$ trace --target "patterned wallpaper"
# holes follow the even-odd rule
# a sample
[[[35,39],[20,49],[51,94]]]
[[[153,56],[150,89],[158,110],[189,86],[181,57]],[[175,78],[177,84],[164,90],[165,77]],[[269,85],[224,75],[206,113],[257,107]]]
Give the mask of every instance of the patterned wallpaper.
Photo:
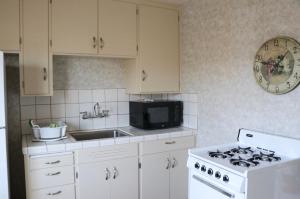
[[[278,134],[300,138],[300,106],[299,102],[300,96],[300,87],[287,94],[278,96],[265,92],[256,84],[252,70],[255,54],[259,47],[268,39],[281,35],[287,35],[300,41],[300,0],[191,0],[183,7],[182,18],[182,88],[183,92],[195,92],[199,93],[198,114],[198,125],[199,133],[198,146],[204,146],[235,141],[239,128],[255,129]]]

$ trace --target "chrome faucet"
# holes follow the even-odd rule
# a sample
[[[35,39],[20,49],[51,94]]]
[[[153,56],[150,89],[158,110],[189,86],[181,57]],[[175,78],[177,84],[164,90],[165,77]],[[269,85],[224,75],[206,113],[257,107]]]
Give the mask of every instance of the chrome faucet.
[[[102,111],[101,113],[101,108],[99,102],[97,102],[94,106],[94,114],[89,113],[91,114],[89,114],[87,111],[81,112],[79,113],[82,115],[82,119],[86,120],[85,119],[99,118],[108,117],[109,115],[109,110],[102,110]]]

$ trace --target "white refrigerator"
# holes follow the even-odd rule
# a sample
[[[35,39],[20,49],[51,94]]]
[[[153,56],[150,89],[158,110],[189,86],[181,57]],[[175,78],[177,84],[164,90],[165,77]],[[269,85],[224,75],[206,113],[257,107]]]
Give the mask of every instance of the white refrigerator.
[[[3,52],[0,51],[0,199],[9,199],[8,171],[8,167],[7,144],[7,136],[6,123],[6,119],[5,90],[5,74],[4,61]]]

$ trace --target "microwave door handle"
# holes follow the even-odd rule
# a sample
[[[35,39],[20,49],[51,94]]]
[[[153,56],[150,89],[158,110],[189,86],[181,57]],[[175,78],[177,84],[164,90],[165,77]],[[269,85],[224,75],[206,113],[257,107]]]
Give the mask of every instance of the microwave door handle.
[[[235,195],[230,193],[223,189],[218,187],[203,179],[195,175],[191,176],[196,180],[211,188],[220,193],[229,198],[235,198]]]

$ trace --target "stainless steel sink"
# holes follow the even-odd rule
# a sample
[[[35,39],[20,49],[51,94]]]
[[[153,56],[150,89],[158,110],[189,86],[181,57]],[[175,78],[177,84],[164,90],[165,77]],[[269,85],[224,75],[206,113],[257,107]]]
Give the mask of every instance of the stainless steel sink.
[[[111,129],[113,130],[106,130],[88,131],[82,131],[71,133],[69,134],[77,141],[89,140],[98,139],[113,138],[120,137],[131,136],[131,135],[122,131],[115,129]]]

